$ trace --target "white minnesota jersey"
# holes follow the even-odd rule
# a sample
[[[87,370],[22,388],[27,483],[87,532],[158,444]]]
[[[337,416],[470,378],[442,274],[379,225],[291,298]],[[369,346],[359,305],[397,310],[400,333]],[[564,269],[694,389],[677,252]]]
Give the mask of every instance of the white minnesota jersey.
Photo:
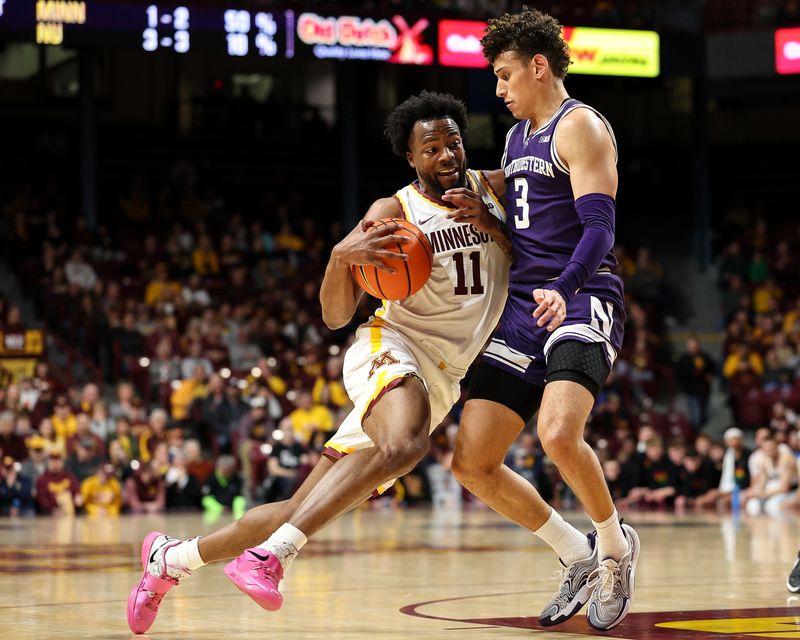
[[[386,301],[370,320],[368,326],[390,326],[428,353],[443,368],[466,369],[481,351],[500,318],[506,298],[510,260],[488,234],[479,232],[473,225],[447,219],[446,214],[452,209],[422,193],[415,182],[399,190],[395,196],[401,204],[405,217],[426,235],[433,249],[433,264],[430,278],[417,293],[402,301]],[[506,216],[502,201],[493,192],[482,172],[467,170],[467,186],[480,195],[492,215],[505,222]]]

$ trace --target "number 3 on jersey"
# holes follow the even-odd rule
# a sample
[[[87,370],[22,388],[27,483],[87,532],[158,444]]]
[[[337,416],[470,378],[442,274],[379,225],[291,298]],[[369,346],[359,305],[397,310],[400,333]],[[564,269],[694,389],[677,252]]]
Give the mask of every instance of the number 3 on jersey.
[[[526,229],[530,227],[528,193],[528,183],[526,179],[522,177],[518,177],[514,179],[514,192],[519,194],[515,201],[516,209],[514,217],[515,227],[518,229]]]

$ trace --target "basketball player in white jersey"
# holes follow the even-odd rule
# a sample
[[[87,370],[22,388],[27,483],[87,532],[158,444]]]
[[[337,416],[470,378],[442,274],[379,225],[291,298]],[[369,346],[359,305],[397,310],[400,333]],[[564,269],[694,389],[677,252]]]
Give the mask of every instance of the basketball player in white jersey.
[[[430,239],[434,256],[431,277],[419,292],[403,301],[385,301],[373,317],[356,331],[356,339],[345,356],[344,382],[355,407],[325,448],[324,455],[307,480],[290,500],[256,507],[239,520],[208,536],[181,541],[154,531],[146,537],[141,548],[144,575],[128,599],[128,622],[133,632],[142,634],[152,626],[164,594],[205,563],[235,557],[224,570],[233,584],[267,610],[278,610],[283,603],[278,584],[307,539],[330,521],[365,501],[376,491],[381,492],[420,461],[427,451],[430,433],[444,418],[460,396],[460,381],[496,326],[505,303],[511,247],[504,227],[505,211],[499,196],[505,180],[501,171],[485,173],[468,169],[462,136],[467,124],[464,104],[448,95],[424,92],[401,103],[389,117],[386,133],[396,151],[417,173],[417,180],[390,197],[375,201],[357,227],[333,249],[320,292],[324,322],[333,329],[349,323],[363,294],[351,276],[351,265],[371,265],[389,271],[382,258],[397,257],[385,247],[406,239],[392,234],[399,226],[392,223],[369,231],[373,220],[402,216],[419,227]]]

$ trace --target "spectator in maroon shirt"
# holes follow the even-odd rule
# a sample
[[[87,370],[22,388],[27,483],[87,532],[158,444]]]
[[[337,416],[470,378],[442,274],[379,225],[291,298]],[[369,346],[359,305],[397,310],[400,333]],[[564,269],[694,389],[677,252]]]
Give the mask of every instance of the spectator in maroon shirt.
[[[82,501],[79,490],[79,483],[74,475],[65,471],[63,458],[59,452],[51,452],[48,457],[46,471],[37,479],[36,488],[36,500],[39,511],[44,514],[51,515],[70,515],[75,512],[75,507],[80,505]]]
[[[74,454],[79,441],[84,441],[91,440],[94,444],[93,448],[96,455],[100,458],[105,459],[106,455],[105,443],[99,436],[91,431],[91,418],[87,413],[81,412],[76,414],[76,433],[67,439],[67,455],[69,456]]]
[[[166,502],[166,482],[157,472],[155,460],[151,463],[143,465],[138,471],[126,481],[126,489],[128,506],[133,513],[160,513],[164,511]]]

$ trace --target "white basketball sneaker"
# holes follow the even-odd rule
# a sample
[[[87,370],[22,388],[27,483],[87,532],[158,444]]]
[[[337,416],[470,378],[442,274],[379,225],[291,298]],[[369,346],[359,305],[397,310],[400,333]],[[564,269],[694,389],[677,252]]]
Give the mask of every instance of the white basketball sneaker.
[[[629,611],[634,590],[635,572],[640,552],[640,541],[634,529],[623,523],[622,530],[629,543],[629,549],[619,561],[610,558],[599,561],[599,565],[589,580],[589,587],[593,590],[589,600],[587,619],[592,627],[599,630],[608,630],[619,624]]]

